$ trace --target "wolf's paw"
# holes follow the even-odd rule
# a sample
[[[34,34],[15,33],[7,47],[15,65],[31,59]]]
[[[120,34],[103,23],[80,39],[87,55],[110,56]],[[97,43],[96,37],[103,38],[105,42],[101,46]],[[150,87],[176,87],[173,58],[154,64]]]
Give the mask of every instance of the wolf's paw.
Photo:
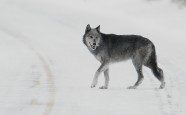
[[[94,88],[95,86],[96,85],[91,85],[91,88]]]
[[[99,89],[108,89],[108,87],[106,86],[103,86],[99,87]]]
[[[160,89],[163,89],[165,86],[165,82],[164,82],[160,85]]]
[[[91,88],[95,88],[96,86],[96,84],[92,84],[91,87]]]
[[[91,83],[91,88],[92,88],[96,87],[97,83],[97,80],[93,80],[92,85]]]
[[[136,86],[130,86],[126,89],[136,89]]]

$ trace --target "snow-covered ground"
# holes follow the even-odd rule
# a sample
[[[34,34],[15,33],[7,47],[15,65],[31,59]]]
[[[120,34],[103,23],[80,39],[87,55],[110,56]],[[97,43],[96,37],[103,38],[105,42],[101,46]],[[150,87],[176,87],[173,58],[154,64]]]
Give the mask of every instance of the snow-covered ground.
[[[186,52],[186,47],[185,43],[186,39],[186,9],[181,9],[175,5],[166,0],[151,2],[144,0],[64,0],[0,0],[0,115],[186,115],[186,64],[185,60]],[[147,37],[153,41],[156,46],[159,65],[164,71],[166,82],[166,88],[162,90],[157,89],[160,84],[152,74],[149,69],[144,68],[144,74],[145,78],[143,83],[136,90],[128,90],[127,87],[131,85],[138,79],[134,68],[130,61],[125,62],[112,65],[110,71],[110,82],[109,89],[103,90],[97,88],[91,89],[90,86],[94,73],[99,66],[99,64],[89,52],[82,42],[82,38],[87,23],[94,27],[101,25],[101,31],[105,33],[128,34],[138,34]],[[104,83],[103,74],[99,79],[99,86]]]

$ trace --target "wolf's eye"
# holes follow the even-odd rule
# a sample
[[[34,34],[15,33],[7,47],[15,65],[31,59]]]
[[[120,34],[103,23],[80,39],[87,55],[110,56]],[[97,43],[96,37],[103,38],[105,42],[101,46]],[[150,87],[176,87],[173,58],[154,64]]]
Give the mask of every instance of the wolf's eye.
[[[90,36],[90,38],[93,38],[93,36]]]

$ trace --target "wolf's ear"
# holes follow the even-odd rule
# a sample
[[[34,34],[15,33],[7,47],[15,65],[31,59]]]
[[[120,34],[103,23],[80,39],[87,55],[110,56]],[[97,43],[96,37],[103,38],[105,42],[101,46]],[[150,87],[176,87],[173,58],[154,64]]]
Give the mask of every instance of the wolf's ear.
[[[86,33],[91,30],[91,28],[89,24],[86,26],[85,34]]]
[[[100,31],[100,24],[97,28],[96,26],[96,29],[99,33]]]

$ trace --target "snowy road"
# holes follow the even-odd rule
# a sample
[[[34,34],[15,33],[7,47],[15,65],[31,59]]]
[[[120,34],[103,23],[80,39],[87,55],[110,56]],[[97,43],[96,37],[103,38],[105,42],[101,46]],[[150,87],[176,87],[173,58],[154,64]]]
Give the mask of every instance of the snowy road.
[[[24,106],[25,103],[29,104],[29,107],[27,107],[24,111],[31,108],[30,107],[31,106],[41,105],[45,106],[44,109],[43,115],[47,115],[50,114],[54,104],[54,97],[55,93],[54,84],[54,80],[51,69],[50,68],[48,64],[40,53],[36,50],[35,50],[33,46],[28,43],[30,42],[25,40],[28,38],[24,36],[8,29],[2,26],[1,25],[1,30],[2,45],[2,52],[6,53],[2,55],[2,62],[8,58],[3,64],[2,67],[8,67],[2,69],[5,74],[10,73],[6,76],[13,80],[9,81],[6,82],[2,80],[2,86],[6,88],[6,84],[10,84],[7,88],[7,89],[0,89],[3,91],[7,90],[6,93],[1,91],[2,95],[12,98],[13,97],[13,101],[18,101],[15,104],[11,102],[7,103],[7,100],[4,100],[1,105],[2,105],[1,109],[5,108],[4,107],[4,105],[8,104],[12,106],[12,109],[17,109],[18,111],[25,107]],[[19,103],[19,99],[21,100],[26,99],[24,103],[20,103],[21,108],[16,107]],[[7,110],[9,110],[4,113],[2,114],[6,114],[13,113],[8,109],[11,109],[10,107],[8,107],[3,110]],[[46,99],[42,99],[42,96],[46,97],[44,98]],[[16,90],[16,89],[21,90],[21,92]],[[43,101],[42,103],[37,100]],[[14,76],[18,76],[14,78],[12,78]],[[24,76],[28,76],[30,78],[28,78]],[[18,97],[14,97],[16,95],[18,95]],[[19,66],[20,70],[18,71]],[[15,89],[12,89],[13,86]],[[30,95],[30,94],[34,94],[35,95]],[[20,75],[20,73],[22,74],[24,75]],[[13,92],[12,94],[12,90],[14,90]],[[8,68],[11,67],[11,69]],[[37,95],[40,94],[40,96]],[[10,87],[10,92],[9,90]],[[6,95],[3,94],[8,94]],[[29,113],[32,114],[34,113]]]
[[[186,33],[185,35],[186,26],[185,19],[186,21],[185,9],[180,10],[175,5],[171,4],[167,1],[161,2],[151,2],[128,0],[125,1],[121,0],[117,2],[109,1],[105,4],[104,0],[97,0],[93,1],[85,0],[76,1],[70,0],[0,0],[0,69],[0,115],[186,115],[186,67],[184,59],[186,55],[185,49]],[[144,73],[145,79],[141,86],[135,90],[129,90],[125,88],[130,86],[137,80],[137,76],[135,70],[130,61],[117,64],[111,66],[110,73],[111,80],[108,90],[101,90],[97,88],[91,89],[90,84],[95,71],[100,65],[88,51],[82,42],[82,37],[85,27],[89,23],[94,26],[101,25],[101,31],[106,33],[131,34],[141,34],[151,39],[155,44],[157,49],[159,65],[164,71],[166,82],[166,88],[162,90],[158,89],[160,83],[156,79],[148,68],[144,68]],[[99,86],[104,83],[103,76],[100,76],[99,82]]]

